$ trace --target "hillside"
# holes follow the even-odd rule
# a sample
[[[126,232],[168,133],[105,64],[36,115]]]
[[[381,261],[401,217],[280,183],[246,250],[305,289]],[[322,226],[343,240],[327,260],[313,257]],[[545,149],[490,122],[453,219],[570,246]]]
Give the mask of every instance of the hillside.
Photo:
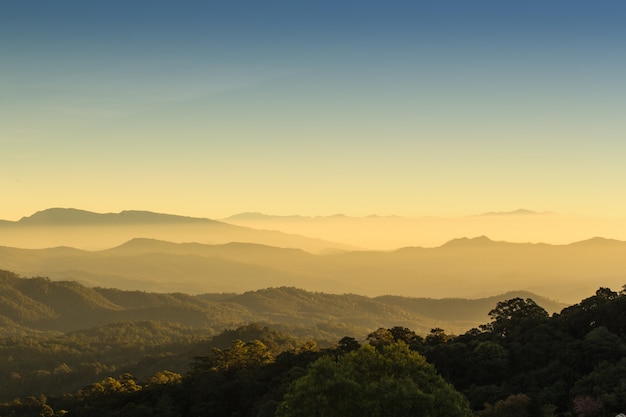
[[[22,278],[3,270],[0,274],[0,324],[4,334],[32,332],[67,332],[122,321],[154,320],[175,323],[189,327],[219,329],[251,322],[264,322],[315,337],[325,336],[332,340],[347,334],[358,335],[376,328],[400,325],[409,327],[422,334],[426,334],[434,327],[442,327],[453,333],[459,333],[485,322],[488,318],[487,314],[498,301],[518,296],[534,298],[549,311],[557,311],[566,306],[529,293],[510,293],[479,300],[453,299],[437,300],[390,297],[371,298],[352,294],[332,294],[312,292],[286,287],[262,289],[241,294],[208,294],[193,296],[180,293],[153,293],[105,288],[89,288],[70,281],[51,281],[46,278]]]
[[[623,316],[625,305],[624,293],[601,287],[594,295],[551,316],[534,302],[560,307],[532,293],[519,292],[478,300],[432,300],[390,296],[371,298],[349,294],[338,295],[309,292],[293,288],[272,288],[241,294],[208,294],[200,296],[143,293],[99,288],[87,289],[73,282],[52,282],[43,278],[21,278],[10,272],[0,271],[2,322],[6,324],[9,316],[23,325],[41,324],[41,318],[73,320],[80,314],[127,312],[133,318],[69,332],[50,331],[9,334],[3,327],[0,344],[0,415],[52,415],[51,409],[82,416],[113,415],[123,406],[124,415],[137,415],[138,403],[145,412],[138,415],[158,415],[164,396],[181,411],[178,415],[194,415],[183,410],[212,410],[226,406],[244,409],[274,407],[284,395],[286,385],[304,375],[312,362],[324,357],[334,364],[358,349],[383,353],[399,340],[403,350],[418,352],[421,364],[430,363],[445,380],[465,395],[473,410],[488,411],[495,407],[515,407],[515,415],[528,415],[534,396],[543,409],[562,410],[558,415],[569,416],[582,395],[595,395],[594,407],[610,410],[597,415],[613,415],[623,404],[619,383],[624,380],[624,322],[614,318]],[[480,308],[493,301],[497,301],[496,317],[481,321],[479,328],[455,336],[448,328],[414,333],[407,318],[419,310],[431,316],[478,317]],[[219,328],[217,316],[207,320],[215,327],[183,325],[176,311],[205,311],[205,303],[216,303],[243,311],[275,321],[270,325],[257,323]],[[170,314],[153,320],[141,320],[135,313],[144,309]],[[5,301],[11,297],[25,308],[12,315]],[[365,329],[352,326],[349,319],[357,320],[382,326]],[[224,395],[234,395],[248,402],[228,401]],[[391,317],[396,317],[393,325],[381,324]],[[330,317],[345,322],[323,323]],[[31,309],[35,315],[22,314]]]

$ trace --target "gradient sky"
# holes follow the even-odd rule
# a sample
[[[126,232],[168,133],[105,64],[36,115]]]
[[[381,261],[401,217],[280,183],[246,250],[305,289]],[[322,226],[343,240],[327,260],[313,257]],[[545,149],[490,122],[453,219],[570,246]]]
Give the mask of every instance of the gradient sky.
[[[1,1],[0,7],[0,218],[14,220],[49,207],[73,207],[100,212],[136,209],[218,218],[246,210],[282,214],[325,215],[342,212],[351,215],[460,215],[525,208],[542,211],[624,217],[626,205],[626,1],[504,1],[500,0],[416,1],[66,1]]]

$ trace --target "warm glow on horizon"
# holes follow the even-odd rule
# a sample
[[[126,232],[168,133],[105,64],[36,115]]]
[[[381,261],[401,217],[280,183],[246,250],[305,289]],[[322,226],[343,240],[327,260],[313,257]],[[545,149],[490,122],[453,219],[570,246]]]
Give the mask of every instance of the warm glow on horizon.
[[[458,217],[524,208],[595,219],[621,219],[626,211],[623,116],[626,60],[621,52],[624,26],[618,18],[623,7],[615,2],[600,9],[591,5],[532,1],[518,4],[453,2],[454,6],[407,2],[392,7],[365,1],[357,7],[326,2],[303,5],[280,2],[242,7],[191,2],[185,9],[163,1],[146,7],[119,3],[39,2],[36,8],[17,3],[3,5],[0,15],[0,40],[5,64],[0,75],[0,189],[3,197],[0,218],[13,221],[51,207],[69,207],[103,213],[134,209],[218,219],[249,211],[278,215],[326,216],[341,213],[351,216]],[[564,241],[591,232],[621,237],[606,227],[572,225],[560,231],[555,226],[526,233],[520,225],[519,239]],[[475,227],[445,234],[491,234],[495,239],[510,235]],[[443,237],[423,241],[440,242]]]

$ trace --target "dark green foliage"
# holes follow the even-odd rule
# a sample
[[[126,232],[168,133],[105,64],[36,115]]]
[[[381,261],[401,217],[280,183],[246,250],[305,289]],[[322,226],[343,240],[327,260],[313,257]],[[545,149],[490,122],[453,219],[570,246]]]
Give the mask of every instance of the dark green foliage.
[[[478,417],[530,417],[530,412],[531,400],[527,395],[523,394],[509,395],[506,399],[497,401],[494,405],[486,404],[485,409],[477,413]]]
[[[132,373],[115,373],[115,369],[100,369],[100,377],[92,376],[92,382],[76,390],[75,394],[54,396],[35,404],[33,401],[8,403],[0,406],[0,416],[11,415],[28,415],[31,409],[38,413],[42,406],[55,410],[67,410],[74,416],[181,416],[199,413],[203,414],[207,407],[213,407],[217,410],[225,410],[223,415],[250,409],[264,410],[272,415],[288,384],[303,373],[307,364],[319,357],[314,343],[298,343],[286,336],[261,325],[250,325],[239,329],[226,331],[212,339],[196,342],[189,338],[190,345],[185,345],[186,370],[192,356],[196,355],[190,371],[184,378],[178,373],[167,370],[160,370],[147,377],[138,378]],[[230,348],[218,348],[229,335],[239,335],[246,339],[232,341]],[[75,373],[68,365],[59,367],[57,376]],[[123,332],[117,342],[121,343],[131,333]],[[140,346],[139,342],[125,341],[127,345]],[[146,374],[146,369],[136,366],[136,370]],[[156,334],[163,333],[158,326],[153,329]],[[98,328],[96,334],[103,334]],[[289,353],[280,353],[290,349]]]
[[[346,353],[359,349],[361,345],[360,344],[357,340],[351,337],[346,336],[339,341],[337,346],[337,350],[343,353]]]
[[[462,335],[444,340],[431,334],[419,349],[437,368],[443,375],[468,397],[474,409],[479,410],[487,404],[483,415],[488,416],[523,414],[505,411],[515,395],[524,394],[530,399],[528,413],[555,415],[576,413],[574,399],[578,398],[578,407],[596,407],[600,415],[614,415],[626,408],[626,382],[623,358],[626,354],[626,327],[622,326],[626,318],[626,296],[601,287],[595,295],[567,308],[551,317],[531,300],[518,298],[498,303],[490,315],[493,321],[481,327],[482,331],[474,330]]]
[[[183,373],[187,370],[189,359],[195,353],[203,350],[212,331],[200,331],[169,323],[151,322],[120,322],[87,330],[74,332],[63,335],[18,337],[0,339],[0,400],[6,400],[19,396],[38,395],[39,393],[56,394],[73,391],[81,387],[109,376],[115,376],[121,372],[128,371],[142,378],[146,378],[158,371],[165,369],[179,373]]]
[[[52,281],[46,278],[23,278],[3,270],[0,282],[0,330],[6,335],[25,335],[46,332],[68,332],[123,321],[138,321],[143,320],[173,322],[189,327],[221,329],[240,326],[252,322],[263,322],[303,338],[334,341],[346,335],[353,336],[365,334],[373,328],[393,326],[401,316],[404,324],[422,333],[430,328],[422,311],[435,300],[387,297],[373,298],[351,294],[340,295],[311,292],[289,287],[270,288],[238,294],[213,294],[194,296],[178,293],[165,294],[104,288],[88,288],[72,281]],[[476,326],[486,319],[489,308],[485,306],[485,300],[471,300],[450,299],[445,301],[448,314],[438,322],[455,330]]]
[[[514,298],[509,300],[498,302],[495,308],[488,313],[493,322],[481,327],[485,330],[497,335],[510,338],[515,340],[519,340],[527,330],[535,327],[543,323],[548,317],[548,313],[531,299]]]
[[[277,346],[275,340],[285,337],[269,329],[253,326],[258,329],[257,335],[266,337],[266,340],[255,339],[245,342],[238,339],[231,342],[231,347],[226,349],[214,348],[209,354],[196,357],[184,382],[185,389],[191,399],[187,410],[191,415],[202,414],[202,410],[212,410],[213,416],[255,415],[262,412],[272,416],[289,383],[303,374],[308,364],[318,358],[320,354],[314,343],[294,344],[292,339],[288,343],[295,347],[288,351],[282,351],[287,345]],[[249,331],[247,327],[233,333],[240,335]],[[216,340],[224,339],[222,333]]]
[[[269,327],[256,323],[246,325],[233,329],[228,329],[215,336],[211,340],[211,345],[223,349],[229,347],[234,340],[263,340],[270,350],[276,352],[296,347],[296,343],[294,339]]]
[[[0,402],[0,417],[68,415],[93,417],[144,416],[182,417],[199,415],[273,417],[279,405],[311,402],[305,388],[312,389],[318,394],[316,406],[335,406],[331,411],[323,411],[323,415],[402,415],[419,410],[420,415],[455,415],[454,411],[437,409],[434,393],[410,378],[417,372],[440,392],[448,392],[444,406],[464,403],[451,387],[465,395],[476,415],[491,417],[612,416],[624,411],[626,398],[626,295],[602,287],[592,296],[550,317],[531,299],[516,298],[498,302],[491,315],[491,322],[456,336],[437,326],[422,336],[403,326],[377,328],[367,336],[366,343],[344,334],[333,347],[321,348],[312,340],[298,340],[263,324],[249,324],[216,333],[213,328],[198,329],[179,324],[153,321],[119,322],[68,333],[14,335],[0,339]],[[102,297],[125,309],[130,295],[110,290],[98,292]],[[33,308],[12,316],[15,321],[49,316],[50,310]],[[53,292],[51,282],[39,277],[29,282],[31,295],[46,290]],[[183,307],[187,296],[171,294],[166,297],[174,308]],[[164,299],[157,295],[139,294],[145,308]],[[83,305],[116,311],[100,298]],[[78,285],[61,283],[64,292],[86,294]],[[0,286],[17,279],[14,275],[0,273]],[[281,405],[281,415],[311,415],[298,413]],[[298,290],[283,290],[292,297],[298,297]],[[307,330],[300,326],[290,328],[304,335]],[[435,370],[452,386],[443,385]],[[341,402],[350,395],[357,403]],[[13,311],[5,297],[5,311]]]
[[[377,349],[370,345],[363,346],[336,359],[327,355],[313,363],[306,374],[292,384],[276,415],[280,417],[330,417],[393,416],[397,417],[410,416],[447,416],[470,417],[471,413],[465,398],[439,376],[431,365],[419,354],[410,350],[404,342],[392,342]]]

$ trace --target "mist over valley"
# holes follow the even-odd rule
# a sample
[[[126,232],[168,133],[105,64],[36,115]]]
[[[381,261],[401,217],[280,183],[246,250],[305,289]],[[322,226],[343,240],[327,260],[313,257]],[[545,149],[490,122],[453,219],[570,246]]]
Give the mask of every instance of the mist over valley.
[[[373,297],[385,295],[438,298],[455,297],[476,298],[520,290],[531,291],[561,302],[575,302],[599,287],[620,287],[626,268],[626,243],[615,239],[593,238],[567,244],[515,243],[493,240],[486,236],[457,238],[435,247],[410,246],[387,251],[355,250],[352,245],[275,230],[265,230],[233,225],[213,220],[137,211],[102,214],[73,209],[49,209],[15,222],[0,223],[0,267],[27,276],[45,276],[55,280],[74,280],[84,285],[146,291],[198,293],[252,291],[262,288],[286,286],[328,293],[352,293]],[[522,216],[555,216],[539,213],[517,212],[479,216],[498,219]],[[28,241],[26,248],[14,244]],[[332,219],[337,222],[354,220],[340,218]],[[360,233],[367,235],[368,231],[363,228]],[[301,218],[289,220],[299,222]]]

